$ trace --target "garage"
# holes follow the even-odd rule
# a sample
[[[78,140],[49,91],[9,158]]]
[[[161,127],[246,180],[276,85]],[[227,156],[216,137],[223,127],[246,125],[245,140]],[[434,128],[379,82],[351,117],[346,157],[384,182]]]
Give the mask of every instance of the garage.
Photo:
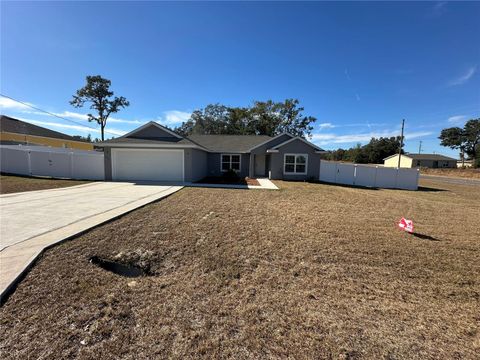
[[[184,181],[184,151],[175,149],[130,149],[112,149],[112,179],[119,181]]]

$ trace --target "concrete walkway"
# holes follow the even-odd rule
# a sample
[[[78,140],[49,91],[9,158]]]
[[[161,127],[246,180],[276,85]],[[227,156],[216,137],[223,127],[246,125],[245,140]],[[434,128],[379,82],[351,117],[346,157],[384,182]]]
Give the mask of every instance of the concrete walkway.
[[[32,263],[44,250],[49,247],[142,206],[167,196],[181,189],[181,186],[163,186],[152,184],[142,184],[107,182],[100,182],[64,188],[0,195],[0,296],[5,295]]]

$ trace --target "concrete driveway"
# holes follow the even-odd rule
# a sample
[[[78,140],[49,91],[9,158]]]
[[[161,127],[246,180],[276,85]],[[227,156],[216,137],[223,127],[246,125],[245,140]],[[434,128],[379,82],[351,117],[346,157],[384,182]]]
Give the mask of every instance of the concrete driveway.
[[[144,205],[169,195],[181,189],[181,186],[169,186],[150,184],[142,184],[107,182],[99,182],[71,187],[1,195],[0,204],[0,295],[4,293],[29,265],[45,248]]]

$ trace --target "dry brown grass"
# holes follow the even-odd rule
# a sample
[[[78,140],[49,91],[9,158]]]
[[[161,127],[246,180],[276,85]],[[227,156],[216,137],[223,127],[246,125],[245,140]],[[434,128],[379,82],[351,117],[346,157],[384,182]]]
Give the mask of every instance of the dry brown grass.
[[[480,235],[478,225],[480,194],[477,187],[424,182],[424,191],[372,190],[317,184],[279,182],[280,191],[258,191],[186,188],[164,200],[141,209],[48,251],[35,266],[1,309],[0,349],[4,358],[56,358],[129,359],[180,358],[265,358],[476,359],[480,351],[479,312]],[[148,262],[154,276],[130,279],[107,272],[89,263],[88,258],[94,255],[113,259],[118,253],[131,254]],[[413,237],[399,231],[395,223],[403,216],[414,219],[417,232],[429,236],[431,240]]]
[[[421,174],[430,175],[434,175],[451,177],[472,178],[476,179],[480,179],[480,169],[468,168],[444,169],[436,168],[438,169],[425,168],[421,168]]]
[[[30,191],[66,187],[84,184],[90,181],[84,181],[64,179],[36,178],[32,177],[28,177],[9,175],[0,175],[0,194],[5,194],[10,193]]]

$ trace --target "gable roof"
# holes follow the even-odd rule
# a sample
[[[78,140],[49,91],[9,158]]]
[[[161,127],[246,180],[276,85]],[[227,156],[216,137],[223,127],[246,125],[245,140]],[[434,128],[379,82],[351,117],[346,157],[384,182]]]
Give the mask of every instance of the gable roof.
[[[202,147],[189,140],[177,134],[171,130],[153,121],[151,121],[137,128],[122,136],[101,142],[95,144],[96,147],[108,147],[112,146],[119,147],[142,146],[153,147],[159,146],[172,147]],[[151,132],[153,136],[145,136],[145,134],[149,128],[153,128]],[[154,136],[159,134],[161,136]]]
[[[153,121],[149,121],[149,122],[137,128],[122,136],[121,137],[121,138],[134,137],[133,135],[142,131],[150,127],[154,127],[159,129],[173,137],[177,138],[182,139],[182,137],[166,127]]]
[[[284,142],[273,147],[272,146],[272,150],[276,150],[283,146],[288,144],[289,143],[294,141],[299,140],[303,142],[313,148],[318,151],[324,151],[324,150],[312,143],[298,136],[296,137],[294,137]]]
[[[251,149],[267,141],[272,139],[272,137],[265,135],[191,135],[186,138],[192,141],[213,152],[236,152],[245,153],[250,152]]]
[[[19,134],[43,137],[60,139],[72,141],[85,142],[88,141],[80,140],[68,135],[42,127],[20,120],[8,116],[2,115],[0,117],[0,129],[2,132],[6,132]]]
[[[436,161],[440,160],[449,161],[457,161],[457,159],[438,154],[429,154],[419,153],[421,154],[415,153],[408,153],[406,154],[402,154],[403,157],[407,157],[416,160],[429,160]],[[383,159],[385,160],[398,156],[398,154],[395,154],[385,158]]]

